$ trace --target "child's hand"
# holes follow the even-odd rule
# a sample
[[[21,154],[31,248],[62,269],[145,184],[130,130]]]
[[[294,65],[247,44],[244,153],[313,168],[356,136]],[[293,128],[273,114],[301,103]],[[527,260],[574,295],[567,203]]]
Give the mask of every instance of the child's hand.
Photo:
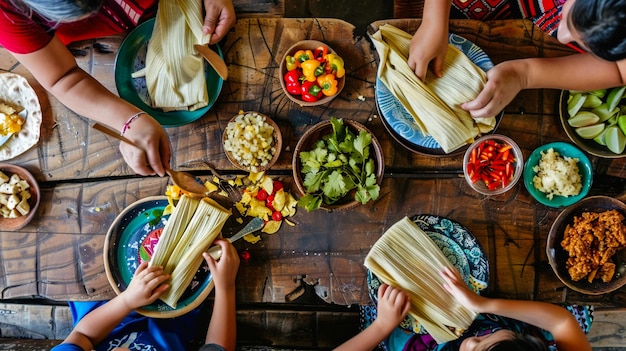
[[[142,262],[136,271],[127,289],[122,294],[127,307],[132,310],[148,305],[155,301],[165,290],[169,288],[169,285],[164,283],[170,276],[164,273],[162,267],[148,267],[148,262]]]
[[[408,65],[415,73],[418,78],[423,81],[426,77],[429,65],[437,77],[441,77],[443,72],[443,65],[448,46],[447,29],[440,26],[433,26],[423,23],[418,29],[411,40],[408,61]]]
[[[446,282],[443,287],[449,292],[462,304],[469,309],[480,313],[483,305],[487,299],[477,294],[468,287],[465,283],[457,270],[447,267],[439,273]]]
[[[411,305],[409,297],[403,290],[384,284],[380,286],[378,293],[378,315],[373,324],[376,324],[382,329],[383,335],[387,335],[402,322],[409,310]]]
[[[227,289],[234,288],[236,277],[240,262],[239,256],[236,250],[230,241],[223,239],[218,239],[213,243],[220,245],[222,249],[222,254],[220,259],[216,262],[208,253],[204,252],[203,256],[208,264],[217,290],[223,288]]]

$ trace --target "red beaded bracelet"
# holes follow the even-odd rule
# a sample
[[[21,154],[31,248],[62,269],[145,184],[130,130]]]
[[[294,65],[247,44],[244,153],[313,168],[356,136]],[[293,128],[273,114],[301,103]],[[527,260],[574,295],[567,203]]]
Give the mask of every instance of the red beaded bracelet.
[[[141,111],[131,116],[124,124],[121,132],[120,134],[122,137],[129,128],[130,130],[130,125],[132,122],[143,114],[147,113],[143,111]]]

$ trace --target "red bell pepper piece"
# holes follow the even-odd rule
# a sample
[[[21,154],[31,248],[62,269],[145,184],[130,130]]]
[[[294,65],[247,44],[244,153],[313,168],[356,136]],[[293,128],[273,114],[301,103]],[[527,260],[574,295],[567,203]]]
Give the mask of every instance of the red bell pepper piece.
[[[328,48],[325,46],[320,46],[313,51],[313,55],[315,59],[321,62],[325,62],[326,60],[326,58],[325,58],[328,53]]]
[[[284,76],[285,86],[289,94],[294,95],[301,95],[302,91],[301,83],[300,82],[298,70],[293,69],[295,70],[288,71]]]
[[[323,95],[322,88],[315,82],[304,81],[301,87],[301,91],[302,99],[307,102],[314,102],[320,99]]]

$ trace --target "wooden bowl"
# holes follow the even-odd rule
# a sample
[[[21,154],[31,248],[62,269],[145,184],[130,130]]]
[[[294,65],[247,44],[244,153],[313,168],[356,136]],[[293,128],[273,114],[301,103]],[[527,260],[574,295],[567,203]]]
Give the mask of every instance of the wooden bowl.
[[[251,166],[246,164],[242,164],[230,151],[224,149],[227,157],[233,165],[239,169],[251,172],[263,172],[268,170],[278,161],[282,147],[282,135],[278,125],[270,118],[268,116],[258,112],[252,112],[250,111],[246,112],[240,111],[240,113],[232,118],[229,122],[229,126],[236,121],[237,117],[250,114],[255,114],[263,117],[268,124],[273,128],[273,144],[274,152],[271,159],[266,165],[258,166]],[[223,135],[223,146],[228,139],[227,131],[225,128]]]
[[[287,72],[286,61],[286,56],[293,56],[298,50],[310,50],[312,51],[321,46],[324,46],[328,48],[329,53],[337,54],[330,46],[320,41],[314,40],[304,40],[296,43],[289,48],[284,54],[280,63],[280,71],[281,73],[279,79],[284,93],[290,100],[302,106],[316,106],[328,103],[340,94],[344,87],[346,76],[337,79],[338,83],[337,87],[338,89],[337,93],[331,96],[325,96],[314,102],[308,102],[303,100],[298,96],[294,96],[287,91],[285,84],[284,77]]]
[[[560,121],[567,135],[572,142],[586,152],[590,154],[598,157],[612,159],[626,157],[626,150],[620,154],[616,154],[609,150],[607,146],[601,145],[592,139],[584,139],[578,135],[573,127],[567,122],[569,118],[568,107],[568,99],[570,95],[568,90],[563,90],[560,95],[559,108]]]
[[[593,196],[584,199],[577,203],[564,209],[558,216],[554,222],[549,232],[547,240],[546,251],[550,265],[557,276],[567,287],[579,292],[590,295],[598,295],[607,293],[618,289],[626,284],[626,249],[622,250],[614,255],[611,260],[616,264],[616,271],[612,280],[606,283],[599,279],[595,279],[590,284],[586,278],[576,281],[572,280],[566,266],[566,262],[568,258],[568,252],[561,247],[561,243],[566,226],[572,223],[575,216],[581,216],[583,212],[602,212],[614,209],[618,210],[621,214],[626,216],[626,205],[620,201],[614,198],[606,196]]]
[[[33,175],[29,171],[22,167],[16,165],[5,163],[0,163],[0,170],[9,177],[14,174],[18,175],[20,179],[27,181],[30,187],[29,189],[31,197],[28,201],[31,210],[25,215],[14,218],[4,218],[0,216],[0,227],[3,230],[15,231],[20,229],[27,225],[34,217],[37,211],[40,201],[40,189],[38,183]]]
[[[309,151],[314,148],[314,144],[324,136],[333,132],[333,128],[330,121],[322,121],[307,130],[299,140],[294,150],[292,162],[292,169],[294,181],[299,192],[303,196],[307,193],[303,183],[302,164],[300,160],[300,153],[304,151]],[[353,120],[343,119],[343,123],[353,132],[357,134],[362,130],[366,131],[372,135],[371,154],[375,161],[375,173],[378,185],[381,184],[384,172],[384,160],[382,147],[372,132],[361,124]],[[322,203],[320,207],[329,211],[343,211],[352,209],[357,207],[362,204],[354,199],[354,190],[335,204],[329,205]]]

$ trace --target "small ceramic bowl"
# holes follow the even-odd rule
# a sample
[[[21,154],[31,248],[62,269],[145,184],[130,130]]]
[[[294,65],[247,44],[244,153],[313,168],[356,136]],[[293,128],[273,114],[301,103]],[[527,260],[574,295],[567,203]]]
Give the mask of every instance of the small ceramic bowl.
[[[293,154],[292,165],[292,169],[294,181],[298,190],[303,197],[306,193],[304,185],[304,180],[302,172],[302,164],[300,158],[300,153],[304,151],[309,151],[313,149],[316,142],[326,135],[330,134],[334,131],[330,121],[322,121],[307,130],[298,142]],[[375,173],[378,186],[382,182],[384,171],[384,160],[382,147],[374,135],[363,125],[353,120],[343,119],[343,123],[353,132],[357,135],[362,129],[372,135],[372,139],[370,155],[374,158],[375,168]],[[344,211],[358,207],[361,203],[355,200],[354,191],[349,193],[341,200],[331,205],[322,203],[320,207],[329,211]]]
[[[481,137],[469,146],[465,153],[463,163],[463,172],[466,180],[472,189],[484,195],[496,195],[504,193],[514,187],[522,175],[523,165],[523,155],[518,145],[510,138],[503,135],[496,134],[492,134]],[[505,157],[514,157],[509,161],[505,161],[503,166],[498,160],[493,160],[494,165],[491,169],[475,166],[480,158],[482,154],[497,157],[497,148],[504,148],[501,154]],[[486,177],[490,180],[497,181],[490,187],[487,183],[480,175],[487,172]],[[488,150],[490,146],[496,146],[496,154]],[[498,181],[497,177],[506,179],[505,181]],[[498,177],[489,175],[490,173],[497,174]],[[500,167],[504,167],[504,171],[502,171]],[[509,172],[508,176],[504,173]],[[501,170],[503,174],[499,174]]]
[[[541,146],[534,150],[526,162],[523,174],[525,187],[532,196],[539,202],[547,206],[556,208],[569,206],[583,199],[588,193],[591,187],[593,176],[592,165],[588,157],[579,149],[571,144],[563,142],[553,142]],[[563,157],[578,158],[577,163],[581,177],[582,187],[578,195],[570,196],[564,196],[554,195],[550,200],[545,193],[540,191],[534,186],[533,179],[536,173],[533,169],[539,162],[542,156],[541,153],[550,149],[551,147]]]
[[[284,77],[287,72],[287,67],[286,60],[287,56],[293,56],[298,50],[309,50],[313,51],[317,48],[321,46],[327,47],[329,53],[337,54],[330,46],[320,41],[314,40],[302,40],[291,46],[284,54],[280,63],[280,80],[283,91],[290,100],[302,106],[316,106],[328,103],[340,94],[345,85],[345,76],[337,79],[338,84],[337,87],[337,93],[331,96],[327,96],[323,95],[319,100],[312,102],[305,101],[299,96],[293,95],[288,92],[287,89]]]
[[[16,165],[5,163],[0,163],[0,169],[6,176],[10,177],[15,174],[21,179],[26,181],[29,185],[30,198],[27,201],[30,207],[30,211],[25,215],[20,216],[16,218],[4,218],[0,216],[0,229],[14,231],[20,229],[27,225],[34,217],[37,211],[40,201],[40,188],[34,176],[29,171],[22,167]]]
[[[278,126],[270,117],[258,112],[246,112],[240,111],[238,115],[234,116],[229,122],[223,134],[223,143],[225,152],[227,157],[234,166],[242,170],[250,172],[263,172],[268,170],[275,164],[279,157],[282,147],[282,135]],[[265,163],[261,162],[258,157],[246,161],[240,156],[244,154],[250,155],[251,151],[248,150],[239,152],[227,150],[227,144],[235,145],[229,140],[228,129],[237,123],[241,123],[241,127],[251,126],[251,130],[250,137],[257,142],[261,142],[260,135],[258,132],[258,125],[254,125],[255,118],[259,118],[265,121],[273,129],[271,146],[273,151],[271,159]],[[239,139],[242,145],[245,139],[242,135]],[[239,158],[234,154],[239,153]]]
[[[577,281],[573,281],[567,269],[566,265],[569,255],[567,251],[562,248],[561,244],[567,225],[572,224],[575,216],[579,217],[585,212],[602,212],[615,209],[622,214],[626,216],[626,205],[622,202],[614,198],[606,196],[592,196],[564,209],[555,220],[550,229],[547,240],[546,248],[546,252],[550,265],[557,276],[567,287],[579,292],[590,295],[597,295],[607,293],[618,289],[626,284],[626,248],[612,256],[612,260],[616,265],[615,275],[611,281],[606,283],[599,279],[594,279],[591,283],[586,279],[582,279]]]

